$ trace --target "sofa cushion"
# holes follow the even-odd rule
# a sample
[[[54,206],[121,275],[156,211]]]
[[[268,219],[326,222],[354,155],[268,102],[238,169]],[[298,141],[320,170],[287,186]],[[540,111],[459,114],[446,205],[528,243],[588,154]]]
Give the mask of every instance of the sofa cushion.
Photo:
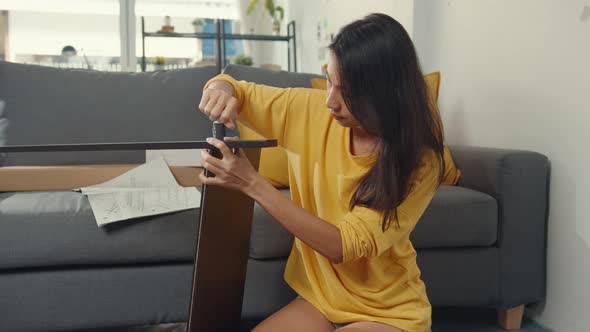
[[[487,194],[466,188],[457,186],[441,185],[435,194],[432,201],[421,218],[411,236],[412,242],[417,249],[449,247],[487,247],[496,243],[498,228],[498,222],[497,203],[495,199]]]
[[[251,230],[249,256],[256,259],[264,259],[284,257],[288,256],[291,250],[293,239],[293,235],[284,228],[269,214],[257,203],[255,203]],[[281,189],[281,193],[290,198],[290,193],[288,189]]]
[[[268,260],[263,260],[249,259],[247,269],[243,303],[242,308],[242,320],[246,320],[250,321],[261,320],[267,317],[280,309],[296,298],[297,294],[293,291],[285,281],[283,276],[286,264],[286,259]]]
[[[442,185],[435,194],[431,203],[420,220],[411,236],[412,244],[418,249],[450,247],[448,248],[467,247],[487,247],[496,243],[498,223],[496,200],[487,194],[457,186]],[[294,237],[281,226],[268,214],[262,208],[256,204],[250,242],[250,257],[258,259],[269,259],[289,256]],[[287,194],[287,190],[282,190],[283,194]]]
[[[252,66],[234,65],[228,65],[223,72],[228,75],[229,75],[238,80],[243,80],[271,86],[283,88],[294,87],[298,87],[311,88],[311,79],[316,78],[322,78],[323,76],[314,74],[287,72],[289,71],[277,71],[251,67]]]
[[[22,192],[0,193],[0,256],[0,270],[50,266],[68,266],[137,263],[176,262],[192,262],[196,239],[196,227],[199,216],[199,208],[176,213],[148,217],[116,223],[98,228],[86,196],[80,193],[67,191],[53,191],[51,192]]]
[[[188,262],[192,260],[196,238],[196,224],[199,214],[198,209],[122,222],[98,228],[86,197],[80,193],[64,191],[40,192],[0,193],[0,245],[6,249],[0,257],[0,270],[35,267],[167,262]],[[415,248],[463,247],[472,246],[480,247],[489,246],[495,243],[497,230],[497,205],[493,198],[485,194],[461,187],[441,186],[412,235]],[[256,204],[250,240],[250,257],[258,259],[269,259],[289,256],[293,237],[260,207]],[[283,190],[284,195],[288,195],[288,190]]]
[[[119,73],[74,69],[64,69],[0,62],[0,99],[5,101],[5,117],[10,123],[6,134],[7,144],[11,145],[160,141],[181,140],[199,140],[211,135],[211,127],[205,116],[196,110],[205,82],[217,74],[216,66],[144,73]],[[25,154],[21,153],[8,153],[4,162],[5,166],[26,165],[91,164],[104,163],[142,163],[146,155],[143,151],[109,151],[105,152],[60,152]]]

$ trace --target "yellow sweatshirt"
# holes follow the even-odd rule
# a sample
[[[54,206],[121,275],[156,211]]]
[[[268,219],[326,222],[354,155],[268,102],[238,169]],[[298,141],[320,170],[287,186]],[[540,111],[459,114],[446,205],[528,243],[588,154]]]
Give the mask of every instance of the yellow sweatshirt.
[[[416,260],[416,253],[409,239],[409,235],[431,200],[438,185],[439,166],[433,153],[426,153],[420,168],[415,171],[410,192],[407,198],[398,208],[399,228],[392,224],[384,233],[381,229],[382,213],[362,206],[349,209],[350,199],[360,179],[375,161],[376,155],[355,156],[350,153],[350,129],[339,125],[331,116],[325,105],[326,91],[298,88],[282,89],[235,80],[228,75],[220,75],[210,81],[225,80],[234,87],[240,113],[239,120],[265,137],[278,139],[278,144],[287,150],[291,197],[296,204],[339,228],[343,247],[343,264],[334,264],[299,239],[295,239],[285,272],[285,280],[300,295],[316,307],[332,322],[341,323],[364,321],[382,322],[406,331],[424,332],[429,330],[431,323],[431,308]]]

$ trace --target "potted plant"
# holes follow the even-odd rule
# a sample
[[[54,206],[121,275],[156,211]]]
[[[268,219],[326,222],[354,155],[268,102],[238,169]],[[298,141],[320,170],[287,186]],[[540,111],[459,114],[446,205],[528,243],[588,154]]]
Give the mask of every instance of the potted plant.
[[[235,64],[248,66],[252,66],[253,65],[253,61],[251,57],[250,56],[242,55],[237,55],[232,59],[232,63]]]
[[[201,18],[195,18],[192,22],[192,23],[194,30],[195,33],[202,33],[204,28],[205,22],[205,20]]]
[[[264,6],[267,11],[271,17],[273,21],[273,33],[276,35],[280,34],[281,24],[284,17],[284,8],[281,6],[275,6],[274,0],[264,0]],[[260,1],[261,0],[251,0],[247,9],[247,15],[251,14]]]
[[[156,56],[154,60],[154,64],[155,70],[163,70],[165,65],[166,61],[165,57],[161,56]]]
[[[174,31],[174,26],[172,26],[171,19],[171,17],[169,16],[165,16],[164,20],[164,24],[161,28],[160,32],[165,33],[173,33]]]

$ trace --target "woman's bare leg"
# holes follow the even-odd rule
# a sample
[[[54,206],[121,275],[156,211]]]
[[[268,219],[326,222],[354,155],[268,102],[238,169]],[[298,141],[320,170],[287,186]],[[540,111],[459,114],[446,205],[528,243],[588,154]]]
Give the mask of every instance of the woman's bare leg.
[[[337,330],[337,332],[405,332],[402,330],[383,323],[373,322],[356,322],[345,326]]]
[[[331,322],[319,311],[315,307],[302,298],[298,298],[293,301],[266,319],[254,328],[253,332],[298,332],[302,331],[311,332],[332,332],[334,328]]]

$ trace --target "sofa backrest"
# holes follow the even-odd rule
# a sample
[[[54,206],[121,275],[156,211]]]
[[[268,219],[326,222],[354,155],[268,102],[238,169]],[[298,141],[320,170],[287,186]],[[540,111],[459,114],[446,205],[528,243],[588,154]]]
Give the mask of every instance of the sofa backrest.
[[[0,137],[5,136],[6,144],[13,145],[163,141],[198,140],[211,135],[211,122],[197,110],[204,84],[218,73],[215,66],[145,73],[119,73],[74,69],[64,69],[0,62],[0,99],[5,102],[4,118],[9,124]],[[11,153],[5,155],[3,166],[26,165],[92,164],[117,163],[140,163],[145,161],[145,151],[109,152]]]
[[[311,80],[315,78],[323,78],[323,76],[314,74],[289,72],[285,71],[277,71],[241,65],[229,65],[224,69],[224,73],[229,75],[238,80],[243,80],[271,86],[283,88],[294,87],[312,88]]]

